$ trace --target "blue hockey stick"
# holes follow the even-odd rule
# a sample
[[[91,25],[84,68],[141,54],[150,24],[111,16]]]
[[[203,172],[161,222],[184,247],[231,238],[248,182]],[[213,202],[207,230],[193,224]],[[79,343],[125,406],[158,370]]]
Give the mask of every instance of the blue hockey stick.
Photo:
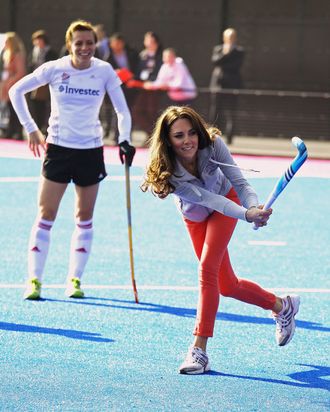
[[[271,206],[282,192],[290,181],[291,181],[293,177],[306,160],[308,156],[307,149],[304,142],[298,137],[296,136],[292,138],[292,144],[298,149],[298,153],[290,165],[285,172],[279,179],[275,185],[272,191],[268,197],[263,207],[263,210],[270,208]],[[256,230],[259,228],[254,224],[252,229]]]

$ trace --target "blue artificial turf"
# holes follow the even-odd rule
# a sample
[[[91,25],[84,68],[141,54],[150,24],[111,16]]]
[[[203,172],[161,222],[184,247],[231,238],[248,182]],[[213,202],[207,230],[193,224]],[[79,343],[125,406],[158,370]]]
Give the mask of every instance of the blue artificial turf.
[[[214,335],[208,347],[212,370],[204,376],[182,376],[177,370],[191,342],[197,303],[197,262],[182,222],[171,199],[162,201],[140,191],[138,181],[131,181],[132,200],[133,244],[135,268],[140,304],[136,304],[130,286],[130,278],[124,181],[106,181],[101,184],[94,220],[95,236],[93,251],[84,276],[86,300],[71,300],[63,296],[73,222],[73,186],[69,188],[63,199],[57,220],[52,230],[52,241],[44,279],[43,299],[38,302],[22,301],[23,288],[26,275],[26,252],[28,236],[36,211],[37,182],[0,183],[1,218],[0,247],[1,264],[0,269],[0,346],[1,411],[234,411],[285,411],[289,410],[321,412],[329,410],[329,292],[329,222],[325,212],[330,196],[329,179],[295,178],[274,206],[274,213],[268,227],[254,232],[250,225],[240,221],[230,244],[232,262],[238,274],[249,278],[266,287],[307,289],[300,293],[302,303],[298,318],[296,336],[286,348],[276,347],[274,336],[274,323],[267,311],[227,298],[221,298]],[[1,158],[0,176],[38,176],[40,165],[38,161]],[[250,179],[263,200],[273,186],[275,179]],[[287,242],[285,246],[250,245],[251,240]],[[110,175],[123,175],[123,167],[109,165]],[[130,175],[142,175],[142,168],[133,167]],[[190,291],[179,289],[191,285]]]

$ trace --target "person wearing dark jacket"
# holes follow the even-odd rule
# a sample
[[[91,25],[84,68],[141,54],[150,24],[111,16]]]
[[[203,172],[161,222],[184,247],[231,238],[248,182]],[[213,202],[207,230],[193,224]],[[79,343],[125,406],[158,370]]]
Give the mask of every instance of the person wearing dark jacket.
[[[109,43],[109,56],[107,61],[112,65],[115,70],[126,68],[136,75],[139,60],[137,51],[129,46],[126,41],[124,37],[121,33],[117,32],[110,36]]]
[[[243,87],[241,73],[241,69],[244,58],[244,51],[242,47],[237,45],[237,34],[236,30],[232,28],[228,28],[223,33],[223,44],[215,46],[212,53],[211,61],[213,65],[210,86],[213,91],[214,88],[227,89],[239,89]],[[219,121],[222,129],[225,133],[227,139],[227,143],[231,144],[234,136],[237,104],[237,95],[229,93],[211,93],[212,101],[210,117],[211,122]]]
[[[31,37],[33,48],[28,60],[28,68],[29,72],[32,72],[44,63],[58,58],[57,52],[52,49],[50,45],[47,33],[43,30],[38,30],[33,33]],[[38,127],[44,133],[46,133],[50,111],[50,94],[48,85],[44,85],[33,91],[30,95],[30,101],[31,111]]]
[[[159,38],[157,34],[151,31],[147,31],[144,36],[144,48],[139,54],[139,59],[137,71],[137,79],[143,82],[151,82],[156,80],[159,71],[163,63],[162,57],[163,49]],[[151,133],[158,115],[160,97],[162,92],[153,90],[147,90],[141,89],[136,99],[133,112],[133,123],[136,123],[138,128],[144,131],[148,135]]]
[[[135,78],[137,73],[138,59],[138,53],[136,50],[129,46],[124,37],[120,32],[114,32],[109,39],[109,56],[107,60],[115,70],[123,82],[122,88],[129,108],[131,111],[138,92],[137,88],[128,87],[128,83],[125,80],[125,74],[128,74],[130,78]],[[115,140],[118,141],[118,129],[115,132]],[[111,128],[116,127],[111,124],[108,126]],[[116,116],[110,116],[113,120]],[[109,103],[108,98],[105,102]]]

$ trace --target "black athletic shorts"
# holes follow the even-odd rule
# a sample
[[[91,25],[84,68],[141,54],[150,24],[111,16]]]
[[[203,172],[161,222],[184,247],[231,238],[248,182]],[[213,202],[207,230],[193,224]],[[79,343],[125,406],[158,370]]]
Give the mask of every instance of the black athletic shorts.
[[[60,183],[68,183],[72,181],[79,186],[88,186],[96,184],[105,178],[107,175],[104,162],[103,153],[103,147],[88,149],[78,149],[68,148],[52,144],[48,144],[42,170],[42,175],[49,180]]]

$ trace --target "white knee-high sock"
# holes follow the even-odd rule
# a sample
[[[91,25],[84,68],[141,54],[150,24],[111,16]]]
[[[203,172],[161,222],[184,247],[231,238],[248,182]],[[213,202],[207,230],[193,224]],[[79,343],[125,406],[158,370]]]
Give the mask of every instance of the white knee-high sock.
[[[50,221],[40,218],[38,218],[35,222],[32,228],[30,236],[28,254],[28,273],[29,279],[36,277],[41,282],[48,253],[50,241],[50,231],[54,222],[55,221]]]
[[[92,219],[87,221],[76,221],[76,226],[72,236],[71,242],[70,259],[69,268],[68,279],[75,277],[81,279],[90,254],[93,236],[93,232]]]

